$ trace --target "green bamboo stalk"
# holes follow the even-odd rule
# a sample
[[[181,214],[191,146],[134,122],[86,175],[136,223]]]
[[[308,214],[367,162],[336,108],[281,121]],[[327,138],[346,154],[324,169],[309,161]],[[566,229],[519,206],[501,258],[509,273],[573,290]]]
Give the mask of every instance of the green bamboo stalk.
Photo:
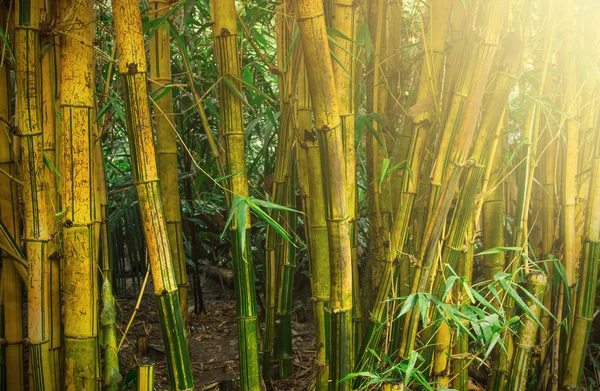
[[[296,267],[296,256],[295,243],[289,242],[283,244],[287,247],[286,258],[282,260],[280,274],[277,315],[279,321],[278,328],[279,337],[278,340],[278,353],[280,376],[281,379],[287,379],[292,375],[293,367],[293,360],[292,333],[291,320],[293,305],[293,285]],[[286,198],[286,206],[289,208],[295,208],[296,204],[296,174],[297,170],[294,161],[290,161],[291,168],[285,182]],[[293,236],[296,229],[296,217],[294,212],[286,212],[288,215],[286,219],[287,223],[286,230]],[[291,153],[295,154],[295,146]]]
[[[116,391],[120,389],[120,383],[122,378],[119,372],[119,367],[116,332],[116,317],[115,300],[112,291],[112,287],[109,280],[105,277],[102,289],[102,296],[103,308],[100,317],[100,323],[102,327],[102,333],[103,337],[102,346],[104,353],[103,385],[107,391]]]
[[[278,84],[281,98],[280,103],[280,124],[275,162],[275,171],[273,177],[273,199],[276,204],[283,205],[288,197],[285,190],[286,180],[289,176],[293,136],[292,131],[292,72],[289,72],[290,64],[296,65],[296,55],[289,56],[291,37],[290,17],[293,13],[290,1],[285,0],[278,3],[276,10],[276,36],[277,42]],[[278,303],[278,290],[277,285],[281,280],[279,270],[286,261],[286,254],[287,248],[282,237],[281,238],[270,224],[267,228],[265,267],[265,293],[266,321],[263,348],[263,378],[269,379],[270,375],[276,324],[275,322]],[[272,209],[269,216],[283,226],[286,226],[287,215],[276,209]],[[289,325],[285,324],[286,330]]]
[[[523,315],[517,336],[515,342],[515,352],[512,360],[510,378],[509,376],[507,390],[512,391],[520,391],[526,389],[527,382],[529,375],[529,366],[535,345],[539,323],[536,321],[540,316],[542,310],[539,304],[543,297],[547,288],[548,280],[544,274],[534,272],[527,275],[527,289],[537,300],[537,302],[529,298],[526,301],[529,313]]]
[[[220,79],[218,90],[220,105],[219,109],[222,120],[221,129],[225,144],[226,170],[231,176],[228,181],[228,188],[232,195],[246,197],[248,193],[244,148],[244,124],[241,100],[239,96],[241,90],[240,75],[240,58],[238,53],[236,8],[233,0],[211,1],[211,9],[214,49]],[[252,391],[261,389],[258,356],[258,323],[256,313],[256,295],[250,241],[248,237],[250,229],[250,218],[247,214],[244,228],[238,225],[235,218],[230,226],[235,280],[236,312],[238,319],[238,345],[240,365],[241,385],[243,391]],[[239,239],[246,234],[245,246]]]
[[[468,372],[470,360],[468,356],[469,352],[469,335],[466,333],[461,333],[456,337],[456,341],[452,349],[452,355],[457,358],[451,362],[451,382],[454,389],[461,390],[468,390],[469,376]],[[467,251],[461,254],[461,259],[460,266],[457,271],[459,276],[464,277],[466,284],[471,285],[472,281],[474,258],[474,249],[475,245],[474,228],[475,220],[471,219],[467,229],[467,234],[468,246]],[[470,300],[463,285],[455,285],[455,290],[458,291],[457,297],[460,305],[470,305]],[[468,326],[468,320],[462,320],[466,328]]]
[[[177,287],[177,283],[169,243],[165,216],[162,207],[150,109],[148,100],[147,71],[140,11],[137,2],[130,0],[115,0],[112,5],[119,65],[128,123],[127,125],[132,157],[132,173],[138,197],[148,256],[158,307],[170,378],[171,388],[175,390],[186,390],[193,389],[193,379]]]

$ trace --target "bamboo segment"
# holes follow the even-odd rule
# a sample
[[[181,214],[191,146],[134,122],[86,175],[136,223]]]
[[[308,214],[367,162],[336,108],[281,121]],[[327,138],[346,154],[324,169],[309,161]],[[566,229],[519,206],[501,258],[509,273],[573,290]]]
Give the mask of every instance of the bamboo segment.
[[[330,368],[330,390],[346,390],[351,388],[350,382],[338,382],[352,371],[351,353],[352,349],[352,310],[353,302],[351,249],[348,222],[348,210],[345,189],[345,163],[343,158],[344,144],[338,107],[338,101],[333,70],[330,59],[329,46],[322,2],[318,0],[297,0],[298,22],[302,39],[305,60],[311,97],[320,150],[321,164],[329,247],[331,279],[330,301],[331,333]]]
[[[590,336],[594,311],[594,301],[596,289],[596,283],[598,272],[598,259],[600,259],[600,135],[596,126],[595,155],[593,161],[588,197],[584,235],[585,239],[578,290],[577,294],[573,327],[570,334],[570,341],[567,353],[563,387],[567,389],[575,389],[581,385],[581,378],[587,354],[588,341]]]
[[[116,330],[116,316],[115,301],[112,292],[112,287],[108,279],[105,278],[102,288],[102,296],[103,308],[100,317],[100,321],[102,328],[103,339],[101,346],[104,350],[103,386],[109,391],[118,391],[122,378],[119,372],[119,367],[117,343]]]
[[[154,387],[155,381],[155,366],[154,362],[144,361],[138,367],[138,373],[136,387],[136,391],[152,391],[156,388]]]
[[[158,177],[158,172],[152,128],[147,86],[147,68],[145,56],[140,11],[137,2],[130,0],[115,0],[112,4],[121,79],[127,114],[132,163],[132,173],[138,197],[144,231],[149,262],[154,285],[154,291],[157,301],[170,378],[171,388],[175,390],[188,390],[193,388],[193,379],[181,310],[176,278],[168,238],[167,222],[163,210]]]
[[[3,355],[4,362],[2,382],[5,385],[10,384],[12,389],[18,391],[24,389],[23,341],[22,293],[22,278],[18,273],[16,264],[6,251],[2,251],[2,289],[3,319],[0,326],[3,330],[2,338],[4,338]],[[21,236],[20,208],[17,193],[17,184],[5,175],[0,175],[0,219],[14,240]],[[16,140],[5,126],[0,125],[0,169],[17,177],[17,169],[14,155],[17,150],[13,144]],[[9,69],[6,62],[0,62],[0,118],[7,119],[11,118]],[[5,10],[0,5],[0,20],[5,20]]]
[[[456,342],[452,348],[452,357],[457,359],[454,359],[451,364],[451,371],[452,373],[451,380],[453,388],[460,390],[467,390],[469,382],[469,374],[468,372],[470,360],[468,359],[469,349],[469,335],[466,333],[460,333],[456,338]],[[464,277],[467,285],[471,285],[472,281],[474,248],[475,241],[474,234],[474,221],[472,218],[467,229],[467,251],[461,254],[461,262],[458,271],[458,275]],[[463,286],[459,286],[457,290],[458,301],[463,305],[469,305],[469,297]],[[465,318],[460,320],[467,326],[468,321]]]
[[[229,191],[235,196],[247,197],[248,193],[244,148],[244,125],[241,99],[239,97],[241,86],[239,79],[240,69],[237,40],[237,23],[235,3],[233,0],[211,1],[211,9],[215,57],[219,71],[220,81],[218,87],[221,117],[223,121],[221,128],[225,143],[227,173],[232,175],[229,179]],[[231,232],[236,298],[236,312],[238,319],[238,345],[240,361],[241,386],[243,391],[259,390],[261,386],[260,382],[258,356],[258,323],[256,315],[256,298],[254,278],[254,269],[250,247],[250,240],[246,240],[245,248],[239,240],[241,235],[248,235],[250,228],[250,218],[246,215],[246,227],[237,226],[237,219],[233,219],[230,231]],[[240,234],[239,230],[245,231]]]
[[[327,227],[325,216],[325,204],[323,192],[322,173],[318,140],[311,132],[312,126],[310,96],[306,72],[302,63],[298,86],[298,132],[299,146],[304,150],[300,152],[306,155],[308,175],[308,186],[310,193],[308,205],[310,270],[311,276],[311,289],[314,305],[316,350],[315,363],[315,391],[328,391],[329,383],[329,351],[330,347],[329,330],[329,322],[330,268],[329,249]]]
[[[22,175],[24,184],[22,196],[24,203],[25,247],[29,264],[28,299],[28,336],[30,343],[30,363],[32,374],[30,387],[35,390],[41,389],[50,390],[55,389],[56,384],[53,369],[53,357],[51,353],[51,321],[50,278],[48,271],[50,235],[56,232],[46,178],[44,166],[39,65],[40,48],[39,33],[41,10],[41,4],[37,1],[15,1],[15,73],[17,90],[16,97],[17,114],[16,118],[17,126],[11,131],[20,138],[22,166]]]
[[[186,331],[189,329],[188,318],[188,286],[181,220],[178,180],[177,144],[173,108],[172,94],[169,89],[161,98],[154,102],[154,115],[156,138],[156,148],[158,167],[158,175],[171,252],[178,288],[183,321]],[[171,82],[170,29],[169,23],[165,19],[150,38],[150,64],[149,77],[153,80],[152,88],[167,88]],[[166,15],[169,10],[169,1],[150,1],[151,13],[151,18],[156,20]]]
[[[520,326],[515,343],[515,351],[511,367],[511,372],[507,390],[514,391],[520,391],[526,389],[529,365],[535,344],[538,328],[538,324],[536,321],[540,316],[542,309],[538,304],[542,299],[547,287],[548,281],[546,276],[541,273],[532,273],[527,276],[527,289],[537,300],[537,302],[530,299],[526,301],[529,311],[524,317]]]

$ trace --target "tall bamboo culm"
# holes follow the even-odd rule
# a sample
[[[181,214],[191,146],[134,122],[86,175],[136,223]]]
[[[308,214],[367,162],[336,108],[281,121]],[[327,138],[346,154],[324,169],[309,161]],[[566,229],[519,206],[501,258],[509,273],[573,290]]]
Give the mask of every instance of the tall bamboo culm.
[[[23,332],[22,292],[23,282],[22,278],[19,274],[13,260],[6,252],[2,251],[2,292],[4,316],[2,325],[4,342],[4,385],[10,384],[12,389],[18,391],[24,389]],[[0,175],[0,219],[14,240],[18,240],[21,234],[21,214],[17,191],[17,184],[5,175]],[[0,124],[0,168],[14,177],[18,177],[15,155],[17,151],[16,139],[5,124]],[[4,61],[0,61],[0,118],[8,121],[12,118],[11,101],[10,77],[8,63],[6,57]],[[7,11],[0,2],[0,23],[6,23]],[[0,43],[0,58],[3,52]]]
[[[226,168],[227,174],[232,175],[228,180],[228,190],[233,196],[248,197],[248,183],[246,173],[244,135],[244,123],[241,99],[231,89],[242,90],[239,78],[241,72],[238,49],[237,13],[234,0],[211,0],[211,12],[215,58],[220,78],[218,85],[219,110],[223,121],[220,125],[224,141]],[[238,226],[235,217],[230,228],[232,246],[236,301],[236,313],[238,320],[238,348],[240,360],[241,387],[243,391],[252,391],[259,390],[261,386],[259,371],[258,344],[258,325],[256,309],[256,297],[254,277],[254,268],[248,235],[250,230],[250,219],[248,214],[245,227]],[[240,240],[239,229],[247,238],[244,246]]]
[[[329,45],[324,14],[323,3],[319,0],[296,0],[298,20],[306,67],[309,71],[308,78],[316,129],[319,141],[323,188],[325,200],[325,214],[327,223],[330,261],[330,325],[331,329],[330,336],[331,341],[330,358],[330,391],[351,389],[350,382],[340,382],[352,369],[352,311],[353,303],[351,247],[350,243],[346,191],[346,168],[344,160],[344,140],[341,128],[340,113],[333,69],[329,52]]]
[[[61,0],[61,14],[70,16],[64,23],[70,25],[70,33],[61,36],[61,99],[60,103],[61,123],[61,173],[62,179],[61,206],[65,211],[62,222],[62,247],[65,265],[63,275],[65,365],[64,370],[65,389],[84,389],[95,388],[99,372],[97,345],[98,319],[98,296],[97,257],[95,237],[94,157],[93,150],[95,107],[92,79],[94,72],[94,48],[85,42],[92,42],[94,31],[92,2]]]
[[[120,75],[127,114],[127,123],[132,162],[132,173],[140,207],[155,296],[157,300],[171,386],[175,390],[193,390],[193,380],[184,324],[182,316],[176,278],[169,243],[166,218],[163,209],[158,176],[158,171],[148,94],[146,61],[140,11],[138,3],[132,0],[117,0],[112,3]]]
[[[309,201],[307,207],[307,212],[309,227],[309,256],[311,280],[311,288],[314,306],[315,322],[315,337],[316,353],[314,366],[315,370],[315,391],[328,391],[329,383],[329,351],[330,347],[329,330],[329,320],[330,270],[329,247],[325,211],[319,143],[311,131],[312,127],[310,94],[305,66],[302,61],[298,84],[298,143],[306,157],[308,170]]]
[[[188,319],[188,287],[182,230],[178,180],[177,139],[173,109],[172,92],[168,86],[171,82],[170,26],[167,20],[163,20],[150,39],[150,59],[149,76],[153,80],[152,89],[161,88],[169,88],[167,92],[154,102],[154,115],[156,138],[156,147],[159,181],[162,200],[176,280],[178,285],[181,310],[186,332],[189,328]],[[150,1],[150,19],[159,19],[169,12],[169,1]]]
[[[593,158],[591,177],[588,195],[586,217],[584,232],[584,243],[579,282],[577,293],[573,327],[570,334],[570,341],[566,359],[565,373],[563,383],[564,389],[575,389],[581,386],[581,378],[587,354],[587,348],[591,330],[594,311],[594,302],[598,272],[598,259],[600,259],[600,136],[598,130],[598,124],[596,124],[595,154]]]
[[[272,196],[275,203],[283,206],[287,201],[286,187],[289,181],[289,171],[291,159],[292,133],[292,72],[288,71],[295,65],[297,56],[289,53],[291,40],[291,17],[293,13],[290,0],[278,1],[275,11],[278,86],[280,93],[280,125],[278,130]],[[267,228],[265,251],[265,297],[266,317],[263,347],[263,379],[271,379],[271,362],[275,340],[279,338],[279,333],[284,339],[283,346],[291,346],[291,325],[286,317],[282,323],[280,318],[282,301],[280,289],[284,289],[283,280],[283,273],[289,280],[288,268],[282,265],[286,264],[288,247],[282,238],[270,224]],[[277,209],[272,209],[270,213],[271,218],[286,227],[287,214]],[[284,360],[280,366],[280,375],[284,378],[289,377],[289,360]],[[277,347],[283,349],[282,345]]]
[[[40,21],[42,5],[38,0],[31,1],[16,1],[14,5],[15,37],[16,117],[16,126],[12,131],[20,138],[23,186],[22,196],[24,204],[24,239],[29,267],[28,296],[28,336],[30,343],[30,370],[32,374],[30,387],[35,390],[56,390],[53,356],[51,352],[51,279],[48,266],[50,256],[55,255],[49,253],[51,237],[57,230],[52,209],[43,157],[43,146],[40,86],[40,68],[38,60],[40,56]]]

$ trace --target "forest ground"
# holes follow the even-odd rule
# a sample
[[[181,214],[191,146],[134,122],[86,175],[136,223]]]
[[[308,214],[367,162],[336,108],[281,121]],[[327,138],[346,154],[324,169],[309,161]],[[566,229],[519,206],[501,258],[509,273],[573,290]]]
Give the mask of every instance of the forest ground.
[[[218,381],[239,375],[235,307],[235,299],[233,289],[214,280],[203,276],[201,280],[207,315],[203,316],[194,315],[193,311],[194,305],[191,293],[189,297],[190,329],[189,343],[196,390],[213,391],[219,390]],[[143,356],[155,362],[156,385],[157,389],[169,389],[164,349],[151,282],[148,281],[140,306],[119,355],[121,370],[124,378]],[[306,316],[300,324],[297,316],[293,315],[294,373],[291,379],[271,381],[269,388],[275,391],[293,391],[307,390],[312,379],[312,362],[314,358],[314,334],[313,317],[310,308],[310,299],[306,299]],[[137,296],[131,295],[118,298],[118,327],[124,331],[137,302]],[[143,355],[138,352],[138,339],[147,334],[147,350]],[[122,332],[117,332],[118,338],[122,337]]]

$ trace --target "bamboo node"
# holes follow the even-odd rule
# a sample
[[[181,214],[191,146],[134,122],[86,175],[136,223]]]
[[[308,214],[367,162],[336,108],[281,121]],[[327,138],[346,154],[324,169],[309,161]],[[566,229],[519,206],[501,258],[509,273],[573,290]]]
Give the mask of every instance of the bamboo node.
[[[130,63],[126,65],[126,66],[128,70],[128,74],[130,75],[134,75],[134,74],[138,73],[138,64],[134,63]]]
[[[68,219],[64,222],[64,226],[67,228],[69,228],[73,227],[73,221]]]
[[[221,37],[225,37],[224,38],[231,36],[231,32],[226,28],[222,28],[221,31]]]
[[[324,132],[326,132],[331,131],[331,127],[327,124],[323,124],[322,128],[320,129]]]

